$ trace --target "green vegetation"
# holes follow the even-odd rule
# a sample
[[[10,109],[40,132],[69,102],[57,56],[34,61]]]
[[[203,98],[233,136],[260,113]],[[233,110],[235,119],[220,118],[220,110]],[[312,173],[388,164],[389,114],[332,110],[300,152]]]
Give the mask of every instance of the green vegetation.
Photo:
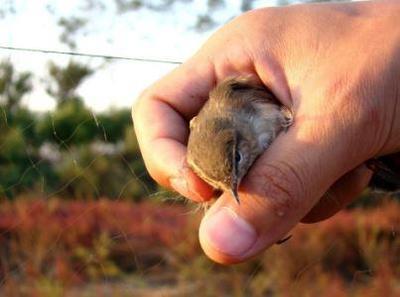
[[[21,101],[32,89],[32,73],[17,73],[10,62],[5,61],[0,64],[0,127],[2,132],[0,136],[0,196],[12,198],[20,194],[35,192],[45,197],[60,196],[88,199],[103,197],[124,197],[138,200],[155,191],[156,186],[146,172],[139,150],[132,126],[130,110],[126,109],[114,110],[96,114],[90,110],[76,92],[81,83],[94,72],[88,67],[72,61],[65,67],[49,64],[48,92],[57,102],[56,110],[43,114],[34,113],[22,106]]]

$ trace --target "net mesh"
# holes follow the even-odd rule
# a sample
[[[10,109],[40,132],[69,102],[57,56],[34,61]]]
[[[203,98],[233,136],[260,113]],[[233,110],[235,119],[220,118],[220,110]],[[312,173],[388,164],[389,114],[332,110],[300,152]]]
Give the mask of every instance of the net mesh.
[[[176,66],[105,59],[101,57],[72,57],[49,53],[19,52],[8,50],[1,52],[0,77],[0,295],[11,296],[301,296],[398,296],[400,285],[398,281],[400,274],[399,205],[382,197],[379,208],[375,206],[377,197],[366,193],[363,201],[370,201],[374,207],[354,208],[338,215],[333,219],[315,226],[300,225],[294,230],[291,239],[246,263],[231,267],[224,267],[213,263],[204,256],[197,239],[197,229],[203,213],[177,195],[156,185],[146,171],[133,130],[129,104],[144,87]],[[107,27],[109,23],[70,31],[66,39],[84,43],[85,35]],[[6,22],[27,4],[15,5],[11,0],[0,12]],[[92,7],[91,13],[95,15],[107,9],[98,1],[86,1],[85,8]],[[54,2],[48,1],[47,12],[53,16],[59,15],[61,10]],[[134,1],[117,1],[122,7],[141,4]],[[118,98],[130,98],[118,107],[111,104]],[[15,43],[12,31],[7,34],[9,44]],[[149,4],[160,7],[166,3],[162,2]],[[129,91],[122,90],[124,85],[130,85]],[[119,26],[116,18],[112,26]],[[64,28],[71,25],[64,21]],[[71,12],[77,11],[72,4]],[[136,84],[140,77],[142,84]],[[212,8],[219,3],[211,3]]]

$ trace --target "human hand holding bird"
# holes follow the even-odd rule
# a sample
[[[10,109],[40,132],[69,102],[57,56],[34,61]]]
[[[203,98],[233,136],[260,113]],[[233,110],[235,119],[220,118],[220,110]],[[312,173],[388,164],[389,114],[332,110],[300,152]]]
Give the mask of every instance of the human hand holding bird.
[[[242,15],[222,28],[189,60],[145,91],[135,105],[133,112],[135,130],[146,166],[154,179],[163,185],[172,188],[187,198],[197,201],[205,201],[213,197],[213,189],[193,172],[186,162],[190,120],[198,114],[207,101],[211,90],[229,77],[252,75],[278,99],[281,105],[288,106],[294,115],[294,124],[284,133],[279,133],[265,153],[261,153],[241,180],[238,194],[241,204],[237,204],[230,193],[223,194],[210,208],[201,223],[199,232],[200,242],[207,255],[218,262],[227,264],[244,261],[266,249],[284,236],[299,222],[314,222],[328,218],[354,200],[367,186],[373,173],[365,164],[367,160],[400,152],[400,100],[399,96],[400,58],[400,29],[398,22],[400,3],[395,0],[342,3],[314,4],[256,10]],[[234,161],[238,164],[243,156],[237,158],[235,153],[235,160],[231,159],[231,173]],[[226,185],[235,188],[231,180]],[[214,146],[210,139],[208,145]]]

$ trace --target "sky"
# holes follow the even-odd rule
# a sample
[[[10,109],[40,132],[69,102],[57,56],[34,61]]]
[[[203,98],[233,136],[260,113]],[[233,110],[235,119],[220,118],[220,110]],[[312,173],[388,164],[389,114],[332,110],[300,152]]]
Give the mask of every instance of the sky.
[[[143,9],[121,14],[117,13],[114,0],[104,1],[105,9],[97,8],[87,11],[81,10],[84,0],[58,1],[44,0],[40,1],[16,0],[16,14],[8,14],[1,20],[0,33],[0,45],[7,46],[64,51],[70,49],[58,39],[63,29],[57,23],[60,17],[87,17],[89,22],[83,31],[75,37],[78,52],[131,57],[153,58],[184,61],[193,54],[218,27],[205,32],[197,32],[193,27],[199,14],[207,12],[207,0],[194,0],[189,3],[184,1],[175,3],[169,10],[160,12]],[[85,99],[86,104],[95,111],[103,111],[111,108],[130,107],[142,90],[176,67],[177,65],[128,61],[124,60],[109,62],[95,58],[77,58],[76,60],[97,69],[94,74],[81,85],[77,92]],[[24,98],[24,104],[37,111],[46,111],[55,108],[55,101],[45,93],[48,62],[52,61],[58,65],[65,65],[71,57],[52,54],[32,53],[0,50],[0,59],[10,59],[19,71],[30,71],[34,73],[34,91]],[[226,5],[213,12],[213,17],[223,24],[240,12],[240,0],[227,0]],[[272,5],[274,1],[262,0],[255,3],[258,7]]]

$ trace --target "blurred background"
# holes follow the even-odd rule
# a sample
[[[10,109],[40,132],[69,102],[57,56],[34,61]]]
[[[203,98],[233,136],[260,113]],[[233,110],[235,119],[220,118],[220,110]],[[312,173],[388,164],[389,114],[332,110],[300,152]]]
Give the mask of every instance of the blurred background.
[[[397,196],[366,191],[358,201],[332,219],[312,226],[300,225],[293,232],[293,238],[281,245],[277,245],[252,261],[231,267],[218,266],[203,255],[197,239],[197,230],[203,211],[177,195],[157,186],[146,172],[132,127],[130,107],[141,91],[193,54],[216,29],[240,13],[258,7],[291,4],[310,1],[220,0],[105,0],[51,1],[3,0],[0,9],[0,189],[0,296],[289,296],[400,296],[400,207]]]

